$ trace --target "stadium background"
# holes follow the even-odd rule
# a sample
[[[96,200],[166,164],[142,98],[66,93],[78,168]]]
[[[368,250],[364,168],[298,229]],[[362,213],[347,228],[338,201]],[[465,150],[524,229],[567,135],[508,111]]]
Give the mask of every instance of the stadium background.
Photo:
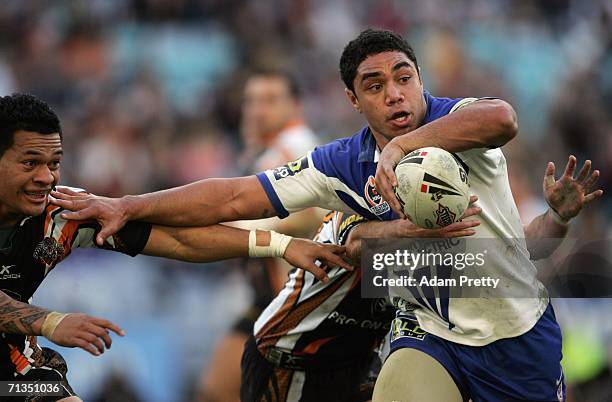
[[[239,174],[235,163],[240,149],[239,125],[242,84],[248,68],[263,61],[290,68],[301,82],[307,121],[324,141],[351,134],[364,123],[346,101],[337,66],[342,47],[366,26],[386,27],[405,34],[416,50],[426,87],[437,96],[499,96],[512,102],[519,115],[521,135],[503,150],[508,158],[514,195],[525,221],[545,210],[541,193],[541,180],[547,160],[556,161],[558,174],[571,152],[582,162],[587,156],[602,173],[599,185],[607,191],[603,199],[585,210],[573,225],[569,236],[585,239],[611,238],[612,99],[612,1],[546,0],[399,1],[387,0],[332,1],[154,0],[31,1],[7,0],[0,6],[0,93],[30,92],[51,103],[61,117],[64,133],[63,183],[83,187],[98,194],[117,195],[150,191],[208,177],[227,177]],[[214,342],[248,303],[250,293],[237,262],[197,265],[143,257],[132,258],[92,250],[76,252],[51,275],[35,295],[34,303],[64,311],[82,311],[114,320],[128,332],[124,339],[115,339],[112,349],[97,359],[80,350],[61,349],[69,363],[71,384],[88,401],[193,401],[197,379]],[[612,382],[609,371],[612,354],[611,299],[554,301],[565,336],[565,371],[577,401],[612,401]],[[594,383],[585,392],[584,382]]]

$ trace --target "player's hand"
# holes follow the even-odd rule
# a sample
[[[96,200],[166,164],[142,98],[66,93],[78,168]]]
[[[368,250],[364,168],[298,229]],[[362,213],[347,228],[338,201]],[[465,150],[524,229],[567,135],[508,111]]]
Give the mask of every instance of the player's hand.
[[[101,228],[96,237],[96,243],[100,246],[104,245],[104,240],[116,233],[125,225],[128,219],[127,209],[122,198],[111,198],[98,196],[88,193],[80,192],[76,192],[64,187],[58,187],[56,190],[51,192],[50,202],[65,209],[74,212],[63,212],[60,217],[70,220],[95,220],[100,224]]]
[[[466,220],[465,219],[479,214],[482,212],[481,208],[473,204],[479,199],[473,194],[470,198],[470,204],[462,216],[462,220],[441,228],[433,229],[424,229],[417,226],[408,219],[400,219],[392,221],[394,225],[395,237],[420,238],[451,238],[471,236],[476,233],[473,228],[480,225],[480,221],[476,219]]]
[[[289,244],[286,250],[283,258],[293,266],[304,269],[312,273],[318,279],[325,283],[329,281],[326,271],[315,263],[317,260],[321,262],[321,266],[331,267],[338,266],[350,271],[355,269],[341,257],[346,251],[344,246],[320,243],[309,240],[297,238],[293,238]]]
[[[377,191],[390,206],[401,218],[406,218],[401,207],[400,203],[395,194],[393,189],[398,185],[395,173],[395,168],[399,162],[406,154],[404,150],[392,140],[385,146],[380,155],[375,177],[376,189]]]
[[[575,156],[571,155],[568,160],[564,173],[559,180],[555,180],[555,166],[553,162],[549,162],[545,172],[543,183],[544,196],[550,208],[556,212],[564,221],[568,221],[577,215],[585,205],[603,195],[603,190],[590,191],[598,179],[600,173],[597,169],[591,173],[591,161],[587,160],[575,178],[574,174],[577,163]]]
[[[121,336],[125,335],[124,331],[119,327],[113,323],[104,319],[94,317],[81,313],[70,313],[57,325],[49,340],[58,345],[68,347],[78,347],[86,351],[95,356],[102,354],[106,349],[110,349],[112,342],[109,331],[110,330]]]

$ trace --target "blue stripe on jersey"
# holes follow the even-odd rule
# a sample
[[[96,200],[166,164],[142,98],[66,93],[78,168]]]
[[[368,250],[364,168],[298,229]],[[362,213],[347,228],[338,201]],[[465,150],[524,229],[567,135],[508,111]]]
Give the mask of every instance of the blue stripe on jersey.
[[[284,207],[278,196],[274,190],[268,178],[264,172],[256,174],[258,179],[262,185],[270,200],[279,218],[283,218],[288,217],[289,213]]]

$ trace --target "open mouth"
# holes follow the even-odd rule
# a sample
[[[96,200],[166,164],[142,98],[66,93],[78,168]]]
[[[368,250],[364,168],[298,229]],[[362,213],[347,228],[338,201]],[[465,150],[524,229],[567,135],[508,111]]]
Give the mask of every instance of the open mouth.
[[[40,202],[46,200],[48,194],[49,194],[50,190],[41,190],[37,191],[24,191],[25,195],[30,199],[34,201]]]
[[[411,114],[402,110],[391,115],[389,119],[389,121],[395,125],[400,127],[404,127],[408,125],[411,119]]]

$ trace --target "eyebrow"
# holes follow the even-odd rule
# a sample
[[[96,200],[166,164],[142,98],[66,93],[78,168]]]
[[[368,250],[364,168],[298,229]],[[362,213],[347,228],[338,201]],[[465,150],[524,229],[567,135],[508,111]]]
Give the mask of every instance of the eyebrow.
[[[42,152],[34,150],[29,150],[25,152],[24,155],[29,155],[36,156],[45,155]],[[53,153],[54,157],[56,155],[63,155],[63,150],[58,150]]]
[[[402,61],[394,65],[392,69],[394,72],[404,67],[411,69],[413,68],[411,64],[406,61]],[[368,72],[370,73],[365,73],[362,75],[361,82],[363,82],[367,80],[368,79],[377,77],[381,75],[381,72]]]
[[[398,63],[393,66],[392,71],[396,71],[403,67],[408,67],[406,68],[412,69],[412,65],[406,61],[403,61]]]

